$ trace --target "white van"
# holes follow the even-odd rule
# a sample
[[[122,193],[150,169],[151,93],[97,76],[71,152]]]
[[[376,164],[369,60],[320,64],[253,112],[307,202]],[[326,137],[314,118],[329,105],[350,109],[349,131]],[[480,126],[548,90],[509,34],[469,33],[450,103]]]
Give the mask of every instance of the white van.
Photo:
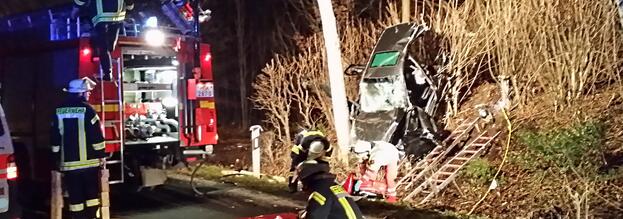
[[[12,141],[9,129],[6,120],[5,114],[1,104],[0,105],[0,213],[8,212],[9,208],[9,187],[8,180],[15,180],[17,177],[17,168],[14,161],[13,154],[13,146]]]

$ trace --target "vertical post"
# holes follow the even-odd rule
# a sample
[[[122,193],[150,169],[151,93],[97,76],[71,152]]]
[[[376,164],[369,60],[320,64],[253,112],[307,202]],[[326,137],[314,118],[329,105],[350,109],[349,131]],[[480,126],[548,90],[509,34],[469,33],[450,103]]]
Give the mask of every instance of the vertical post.
[[[76,38],[80,38],[81,36],[81,32],[80,25],[81,25],[80,21],[80,17],[77,17],[76,20],[76,34],[77,32],[76,36],[77,34]]]
[[[50,206],[51,206],[50,213],[51,212],[50,218],[53,219],[62,219],[63,200],[62,193],[61,179],[62,177],[60,172],[56,171],[52,171],[51,178],[52,179],[51,186],[51,202]]]
[[[510,77],[506,75],[502,75],[498,76],[499,83],[501,96],[500,100],[498,100],[497,105],[497,106],[499,110],[504,109],[509,110],[511,105],[510,92],[511,90]]]
[[[109,183],[108,181],[109,177],[109,173],[108,169],[104,168],[103,168],[100,173],[100,179],[101,193],[100,197],[101,201],[101,211],[100,211],[102,219],[110,219],[110,210],[109,189]]]
[[[66,40],[71,39],[71,18],[67,18],[66,21]]]
[[[193,65],[193,71],[187,72],[185,76],[185,83],[188,83],[188,79],[194,79],[194,69],[201,69],[201,57],[200,48],[201,38],[199,16],[201,0],[195,0],[192,2],[193,12],[193,30],[194,38],[193,46],[194,50]],[[185,116],[184,114],[185,124],[186,128],[185,129],[186,133],[191,133],[192,135],[196,135],[195,128],[196,124],[195,111],[195,101],[187,99],[184,108]]]
[[[402,7],[401,11],[402,15],[401,22],[405,23],[410,21],[410,1],[412,0],[402,0]]]
[[[245,27],[244,19],[242,15],[244,12],[244,1],[236,0],[236,25],[237,45],[239,68],[240,95],[241,117],[241,127],[247,127],[249,123],[248,120],[248,115],[247,88],[247,79],[246,75],[247,67],[247,62],[244,49],[244,42],[245,32],[244,25]]]
[[[251,134],[252,150],[252,171],[254,176],[258,178],[259,178],[261,174],[260,167],[261,154],[260,147],[260,143],[259,139],[261,131],[263,131],[263,130],[260,125],[255,125],[250,127]]]
[[[333,111],[333,116],[339,149],[338,159],[343,163],[348,163],[347,156],[349,148],[350,133],[349,130],[349,114],[347,105],[343,73],[342,61],[339,38],[338,36],[336,20],[331,1],[327,0],[317,0],[321,18],[322,28],[325,44],[327,57],[329,78],[330,82]]]

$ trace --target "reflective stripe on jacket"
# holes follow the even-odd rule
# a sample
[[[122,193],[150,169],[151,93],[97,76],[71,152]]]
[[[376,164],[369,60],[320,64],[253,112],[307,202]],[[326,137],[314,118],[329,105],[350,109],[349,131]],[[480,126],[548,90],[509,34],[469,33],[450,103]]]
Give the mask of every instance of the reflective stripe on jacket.
[[[56,108],[52,123],[51,139],[52,147],[52,152],[56,154],[56,158],[59,164],[60,171],[67,171],[100,166],[99,159],[105,157],[105,145],[101,129],[99,118],[93,108],[79,98],[75,97],[70,97],[67,101],[60,106]]]
[[[74,4],[82,9],[87,10],[93,24],[95,25],[102,22],[120,22],[124,20],[126,15],[126,8],[133,6],[133,0],[74,0]]]
[[[308,200],[308,204],[306,208],[304,218],[307,219],[325,219],[329,218],[336,219],[359,219],[363,218],[363,215],[355,202],[351,199],[343,188],[330,180],[319,180],[311,186],[313,190]]]

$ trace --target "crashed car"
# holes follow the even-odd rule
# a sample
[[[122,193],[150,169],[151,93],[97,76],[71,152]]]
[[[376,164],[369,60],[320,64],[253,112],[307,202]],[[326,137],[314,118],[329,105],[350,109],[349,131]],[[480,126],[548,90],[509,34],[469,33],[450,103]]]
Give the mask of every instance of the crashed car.
[[[385,29],[378,41],[371,56],[366,65],[350,65],[345,75],[361,74],[358,99],[351,108],[351,141],[354,145],[361,141],[371,142],[376,141],[388,142],[399,148],[402,156],[407,155],[416,159],[422,157],[436,146],[436,141],[443,138],[442,133],[434,119],[439,117],[438,112],[440,103],[448,89],[444,75],[432,72],[417,62],[409,53],[409,45],[429,28],[411,23],[403,23]]]

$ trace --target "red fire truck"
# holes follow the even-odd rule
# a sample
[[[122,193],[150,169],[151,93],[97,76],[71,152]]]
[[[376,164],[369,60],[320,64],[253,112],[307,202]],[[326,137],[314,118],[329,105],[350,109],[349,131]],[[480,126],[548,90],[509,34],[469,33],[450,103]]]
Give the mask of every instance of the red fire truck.
[[[197,31],[192,9],[189,5],[177,5],[171,1],[147,1],[158,3],[130,13],[121,30],[117,46],[112,54],[114,77],[112,81],[98,81],[89,102],[99,114],[106,142],[107,166],[111,173],[110,183],[132,182],[140,186],[152,186],[162,184],[166,178],[164,170],[184,162],[188,157],[205,155],[218,140],[210,46],[199,42]],[[28,158],[28,168],[20,167],[21,177],[28,177],[36,181],[48,181],[51,164],[49,157],[49,131],[54,109],[64,98],[63,89],[71,79],[87,77],[95,79],[99,73],[99,64],[89,40],[90,23],[70,18],[71,5],[0,18],[0,97],[15,141],[27,148]]]

